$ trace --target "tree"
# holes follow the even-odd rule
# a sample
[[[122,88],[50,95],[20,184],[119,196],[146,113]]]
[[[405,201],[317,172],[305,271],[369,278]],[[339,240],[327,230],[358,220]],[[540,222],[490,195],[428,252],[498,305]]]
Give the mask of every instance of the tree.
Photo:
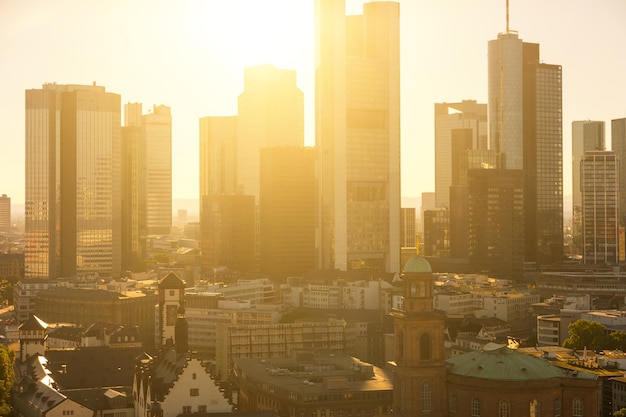
[[[11,409],[9,403],[10,396],[14,375],[13,367],[14,363],[15,353],[6,346],[4,345],[0,345],[0,415],[5,416],[11,415]]]
[[[626,332],[622,331],[615,331],[617,332],[613,332],[609,335],[610,341],[610,348],[613,349],[618,349],[622,351],[626,351]]]
[[[613,416],[616,417],[626,417],[626,408],[623,408],[613,413]]]
[[[569,337],[564,341],[563,346],[567,348],[578,349],[588,348],[589,349],[604,348],[610,346],[610,340],[606,333],[606,329],[605,326],[599,323],[581,319],[569,324],[568,329],[569,333]]]

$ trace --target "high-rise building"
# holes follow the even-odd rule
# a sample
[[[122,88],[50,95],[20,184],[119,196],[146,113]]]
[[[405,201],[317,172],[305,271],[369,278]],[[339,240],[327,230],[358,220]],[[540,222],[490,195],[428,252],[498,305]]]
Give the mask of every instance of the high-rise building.
[[[41,88],[26,91],[26,123],[25,230],[26,234],[25,259],[25,277],[52,278],[96,273],[107,276],[119,274],[121,267],[121,174],[120,95],[107,92],[103,86],[61,85],[50,83]]]
[[[10,230],[11,226],[11,198],[5,194],[0,195],[0,232],[6,232]]]
[[[582,193],[580,179],[580,171],[581,161],[585,152],[590,151],[601,151],[606,149],[605,134],[605,121],[596,121],[585,120],[581,121],[572,121],[572,214],[573,218],[572,231],[576,248],[579,246],[579,242],[582,237]]]
[[[290,276],[301,276],[305,273],[315,269],[315,221],[316,217],[315,204],[315,158],[314,149],[302,147],[273,147],[261,149],[260,172],[260,271],[272,279],[285,279]]]
[[[512,31],[507,28],[506,32],[499,34],[497,39],[489,42],[488,49],[489,140],[491,149],[502,155],[500,168],[524,171],[524,211],[525,239],[524,260],[543,264],[561,261],[563,256],[562,133],[562,66],[545,64],[540,61],[538,44],[522,42],[516,31]]]
[[[424,229],[423,250],[424,256],[431,256],[445,258],[450,257],[450,210],[444,207],[431,210],[424,211]]]
[[[284,146],[304,146],[304,97],[302,92],[296,85],[296,70],[278,69],[271,65],[261,65],[244,69],[244,91],[240,94],[238,99],[236,167],[238,191],[247,195],[255,195],[258,204],[259,193],[260,149],[265,147]]]
[[[412,207],[407,208],[401,208],[401,247],[414,248],[416,244],[416,209]]]
[[[582,239],[583,257],[583,263],[616,265],[619,261],[619,182],[620,162],[613,151],[587,151],[583,155],[580,165],[580,176],[582,196],[582,211],[583,233]]]
[[[620,226],[626,227],[626,118],[624,118],[611,120],[611,148],[615,153],[620,163],[619,174],[620,181],[619,186],[619,202],[620,222]]]
[[[454,172],[458,165],[453,162],[455,151],[461,149],[487,149],[487,139],[488,135],[487,124],[487,104],[480,104],[473,100],[465,100],[459,103],[435,103],[435,185],[436,207],[450,207],[449,187],[453,184]],[[464,134],[464,141],[459,138],[453,138],[453,131],[457,131],[456,135]]]
[[[319,202],[318,241],[318,268],[348,270],[355,266],[396,273],[400,268],[400,83],[399,60],[399,4],[395,2],[371,2],[363,5],[363,15],[345,16],[345,0],[316,0],[316,146],[318,153]]]
[[[146,240],[148,235],[162,235],[171,233],[172,216],[172,129],[170,108],[162,105],[153,107],[152,111],[142,115],[142,103],[130,103],[125,105],[124,126],[122,130],[123,142],[123,172],[124,196],[123,203],[124,209],[123,228],[124,232],[123,247],[124,269],[131,268],[144,260],[146,254]]]
[[[199,146],[200,152],[200,196],[219,195],[228,195],[235,194],[237,181],[236,168],[237,116],[208,116],[200,119],[200,142]]]
[[[525,231],[523,213],[524,209],[523,176],[523,170],[487,169],[474,169],[469,171],[468,180],[469,208],[469,262],[479,271],[485,271],[491,276],[504,279],[521,279],[523,274],[524,236]]]

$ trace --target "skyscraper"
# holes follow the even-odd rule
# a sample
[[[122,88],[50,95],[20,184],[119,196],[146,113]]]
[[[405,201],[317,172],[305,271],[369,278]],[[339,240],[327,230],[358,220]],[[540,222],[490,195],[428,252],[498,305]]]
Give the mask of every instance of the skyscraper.
[[[5,194],[0,195],[0,232],[6,232],[10,230],[11,226],[11,198]]]
[[[501,169],[524,170],[524,209],[525,241],[524,260],[543,264],[561,261],[563,256],[562,139],[562,66],[545,64],[540,61],[538,44],[522,42],[516,31],[509,30],[507,21],[507,31],[499,34],[496,40],[489,41],[488,50],[489,140],[491,149],[501,154]]]
[[[260,271],[273,279],[284,279],[290,276],[301,276],[305,273],[315,269],[315,162],[313,149],[301,147],[275,147],[261,149],[260,180],[260,236],[261,240],[260,251]]]
[[[121,267],[121,182],[120,95],[106,92],[105,87],[94,86],[44,84],[42,89],[26,90],[26,120],[25,230],[26,234],[25,257],[25,277],[50,278],[97,273],[107,276],[119,274]]]
[[[455,150],[453,136],[453,131],[462,129],[470,142],[463,149],[487,149],[487,140],[488,136],[487,125],[487,104],[480,104],[473,100],[465,100],[459,103],[435,103],[434,109],[435,113],[435,185],[436,207],[450,207],[449,189],[453,182],[453,171],[459,166],[452,161]]]
[[[304,99],[302,91],[296,85],[296,70],[278,69],[271,65],[261,65],[244,69],[244,90],[238,98],[237,135],[237,143],[236,160],[238,188],[243,194],[256,196],[258,205],[259,185],[260,149],[265,147],[284,146],[304,146]]]
[[[619,186],[619,202],[620,222],[620,226],[626,227],[626,118],[625,118],[611,120],[611,143],[612,149],[615,153],[620,163],[619,174],[620,181]]]
[[[613,151],[587,151],[583,155],[580,165],[580,175],[582,195],[582,211],[583,233],[582,245],[583,249],[583,263],[616,265],[619,261],[619,180],[620,162]]]
[[[576,245],[582,237],[582,193],[580,179],[580,171],[581,163],[584,153],[588,151],[601,151],[606,149],[605,136],[605,121],[595,121],[585,120],[583,121],[572,121],[572,197],[573,235]]]
[[[124,196],[123,203],[124,209],[123,228],[124,232],[123,247],[124,269],[130,269],[142,262],[146,255],[146,241],[148,235],[162,235],[170,233],[172,222],[172,128],[170,108],[162,105],[154,107],[149,113],[142,114],[142,103],[130,103],[125,105],[123,135],[123,172]]]
[[[390,272],[398,271],[400,267],[400,85],[399,58],[399,5],[394,2],[374,2],[364,4],[363,15],[346,16],[344,0],[316,0],[316,146],[318,153],[319,198],[318,245],[318,266],[323,269],[349,270],[354,265]]]

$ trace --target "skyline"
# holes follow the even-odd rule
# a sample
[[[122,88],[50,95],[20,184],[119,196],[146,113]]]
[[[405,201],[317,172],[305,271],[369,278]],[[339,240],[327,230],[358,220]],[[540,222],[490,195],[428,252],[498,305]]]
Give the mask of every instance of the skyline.
[[[143,0],[127,4],[117,0],[103,5],[70,0],[52,3],[37,1],[26,6],[13,0],[0,4],[0,54],[5,60],[5,81],[0,84],[0,135],[3,144],[1,194],[7,194],[15,205],[24,203],[24,91],[51,82],[62,84],[97,84],[122,97],[122,104],[141,101],[146,109],[162,104],[172,108],[173,199],[197,199],[199,194],[199,119],[206,116],[233,115],[237,113],[237,98],[243,91],[243,68],[264,63],[297,71],[297,82],[305,98],[305,144],[314,145],[314,27],[313,0],[300,1],[284,0],[211,2],[187,1],[156,5]],[[402,185],[402,197],[415,197],[434,190],[434,103],[471,99],[487,103],[487,43],[505,30],[505,3],[482,0],[469,4],[448,0],[400,1]],[[619,54],[620,41],[626,38],[626,28],[620,22],[626,14],[626,4],[618,0],[604,1],[602,9],[594,8],[594,19],[588,17],[591,1],[557,1],[546,4],[535,1],[510,3],[510,28],[517,31],[524,42],[540,43],[542,62],[563,66],[563,123],[564,195],[571,195],[571,122],[575,120],[604,120],[607,124],[607,149],[610,143],[610,119],[626,117],[626,57]],[[362,0],[348,1],[348,13],[361,13]],[[273,15],[277,19],[264,26],[261,18]],[[533,10],[546,11],[539,16]],[[243,24],[249,30],[237,30]]]

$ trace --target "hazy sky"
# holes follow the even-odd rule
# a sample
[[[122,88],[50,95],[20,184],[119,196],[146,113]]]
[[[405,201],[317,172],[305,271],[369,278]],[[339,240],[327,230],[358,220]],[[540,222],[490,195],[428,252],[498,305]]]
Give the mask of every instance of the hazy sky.
[[[16,204],[24,202],[24,89],[41,88],[43,83],[90,84],[94,81],[122,97],[122,103],[142,102],[145,110],[158,103],[173,107],[173,198],[198,198],[198,119],[205,116],[237,114],[237,97],[242,91],[243,67],[268,63],[298,71],[298,84],[305,94],[305,138],[308,145],[314,144],[313,0],[92,0],[0,0],[0,169],[0,194],[8,194]],[[402,196],[411,197],[434,189],[433,103],[439,101],[456,102],[464,99],[487,100],[487,43],[505,29],[505,0],[401,0]],[[607,121],[607,142],[610,142],[610,119],[626,117],[626,0],[510,0],[510,26],[526,42],[539,43],[542,62],[563,65],[564,193],[571,193],[571,121],[586,119]],[[348,12],[360,13],[362,0],[348,0]]]

